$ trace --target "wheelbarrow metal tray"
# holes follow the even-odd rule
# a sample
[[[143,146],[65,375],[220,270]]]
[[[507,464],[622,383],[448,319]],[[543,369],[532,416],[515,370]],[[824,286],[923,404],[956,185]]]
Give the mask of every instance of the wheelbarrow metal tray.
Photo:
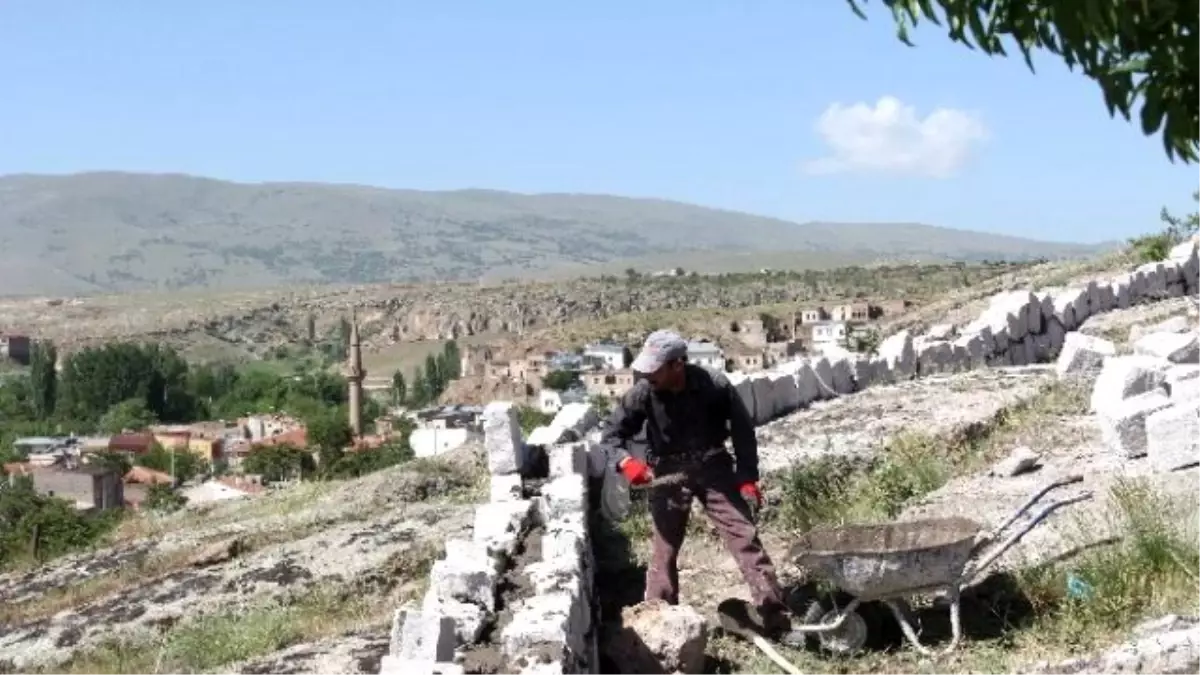
[[[796,562],[823,575],[842,590],[865,600],[902,596],[917,590],[952,586],[958,583],[974,552],[981,525],[966,518],[943,518],[880,524],[851,525],[807,532],[792,548],[790,553]]]

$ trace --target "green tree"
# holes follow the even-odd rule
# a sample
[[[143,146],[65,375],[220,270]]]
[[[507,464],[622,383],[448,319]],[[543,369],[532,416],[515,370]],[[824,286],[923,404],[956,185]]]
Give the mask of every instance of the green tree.
[[[186,482],[206,471],[205,460],[188,450],[169,450],[156,442],[146,453],[135,457],[134,461],[136,465],[162,472],[173,476],[177,484]]]
[[[57,374],[56,370],[57,352],[55,345],[48,341],[37,341],[32,347],[29,381],[31,389],[31,398],[34,415],[39,419],[46,419],[54,415],[57,396]]]
[[[1172,248],[1200,231],[1200,211],[1191,213],[1181,218],[1173,215],[1164,206],[1160,213],[1160,219],[1166,226],[1161,232],[1129,239],[1130,249],[1134,257],[1140,262],[1154,262],[1166,259]],[[1200,190],[1192,194],[1193,201],[1200,202]]]
[[[611,412],[612,408],[612,404],[608,398],[600,395],[596,395],[589,398],[589,403],[596,411],[599,416],[603,418],[608,416]]]
[[[141,398],[131,398],[111,406],[98,422],[99,429],[104,433],[117,434],[126,431],[142,431],[157,421],[153,412],[147,408],[146,401]]]
[[[116,404],[135,398],[141,399],[157,419],[167,422],[185,422],[194,419],[198,409],[188,384],[188,364],[174,349],[165,345],[117,342],[84,349],[71,355],[66,361],[58,382],[59,398],[56,409],[66,418],[90,421],[97,420]]]
[[[330,410],[326,409],[306,419],[307,437],[309,445],[317,450],[320,460],[321,473],[329,472],[342,458],[346,447],[350,446],[353,441],[353,434],[346,418],[338,409]]]
[[[124,453],[105,450],[100,452],[94,453],[89,456],[88,463],[97,466],[109,467],[116,470],[123,476],[132,468],[132,464],[128,456]]]
[[[518,406],[518,420],[522,431],[526,436],[538,427],[548,425],[554,418],[553,414],[545,413],[538,409],[528,406]]]
[[[255,447],[245,458],[242,463],[244,473],[261,475],[265,481],[279,481],[307,477],[311,477],[315,471],[315,463],[310,452],[286,443],[275,445]]]
[[[162,513],[167,513],[179,510],[187,503],[187,498],[166,484],[155,484],[150,486],[142,505],[146,510]]]
[[[461,353],[456,341],[450,340],[443,347],[445,374],[444,380],[447,382],[461,378]]]
[[[566,370],[555,370],[548,373],[543,379],[543,387],[558,391],[564,391],[569,389],[580,382],[578,372]]]
[[[115,525],[119,517],[119,509],[94,515],[77,511],[72,504],[65,500],[40,494],[36,491],[30,478],[21,475],[10,483],[6,480],[0,492],[0,569],[4,569],[26,560],[43,561],[92,545]]]
[[[306,338],[309,343],[315,342],[316,336],[316,319],[315,314],[309,312],[306,318],[305,331]]]
[[[425,364],[425,375],[427,382],[427,389],[431,400],[436,398],[443,392],[445,383],[442,377],[442,364],[437,355],[430,354],[426,357]]]
[[[423,373],[422,368],[417,367],[414,372],[411,391],[409,397],[409,402],[415,406],[421,406],[427,404],[430,400],[430,396],[428,386],[428,380]]]
[[[402,371],[398,370],[394,372],[392,380],[392,392],[395,405],[401,405],[405,402],[407,395],[407,385]]]
[[[1126,2],[1099,0],[881,0],[893,14],[899,39],[910,46],[909,31],[923,19],[946,26],[951,40],[990,55],[1004,55],[1015,46],[1033,71],[1032,54],[1038,49],[1059,56],[1070,69],[1076,68],[1099,85],[1110,115],[1129,119],[1140,99],[1140,126],[1145,135],[1161,134],[1167,157],[1190,163],[1196,161],[1200,136],[1200,46],[1196,40],[1200,30],[1200,2],[1196,0],[1146,0]],[[847,0],[855,13],[866,19],[858,0]]]

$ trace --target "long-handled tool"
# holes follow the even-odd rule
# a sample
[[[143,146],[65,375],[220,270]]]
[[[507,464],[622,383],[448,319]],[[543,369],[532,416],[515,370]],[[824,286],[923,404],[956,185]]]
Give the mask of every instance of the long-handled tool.
[[[632,486],[622,473],[611,466],[605,473],[601,490],[601,509],[604,516],[614,522],[621,522],[628,517],[632,504],[630,494],[631,490],[645,490],[684,482],[687,478],[686,473],[672,473],[657,477],[648,483]]]
[[[734,598],[723,600],[717,607],[718,620],[723,630],[727,633],[749,641],[774,663],[788,673],[792,675],[800,675],[801,671],[777,651],[766,637],[761,632],[765,629],[759,626],[751,616],[751,609],[746,601]]]

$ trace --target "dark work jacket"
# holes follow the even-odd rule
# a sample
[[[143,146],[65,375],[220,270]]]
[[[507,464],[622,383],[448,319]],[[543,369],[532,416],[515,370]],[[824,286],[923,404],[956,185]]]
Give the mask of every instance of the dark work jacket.
[[[631,455],[630,443],[644,428],[648,451],[646,460],[651,463],[683,454],[697,454],[724,447],[726,439],[731,439],[736,463],[736,476],[741,481],[758,481],[758,453],[753,421],[735,388],[723,373],[693,364],[686,364],[686,387],[678,393],[654,391],[646,380],[640,380],[620,398],[614,407],[608,424],[600,439],[614,464]]]

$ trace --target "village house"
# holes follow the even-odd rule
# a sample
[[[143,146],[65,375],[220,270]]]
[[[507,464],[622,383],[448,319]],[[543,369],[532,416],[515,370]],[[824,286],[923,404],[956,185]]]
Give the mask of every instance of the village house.
[[[907,300],[900,299],[896,300],[886,300],[879,303],[878,308],[881,315],[892,317],[902,314],[911,307],[911,302]]]
[[[792,357],[804,353],[805,347],[805,343],[801,340],[796,339],[792,340],[768,343],[765,352],[765,367],[772,367],[791,358]]]
[[[624,369],[601,372],[589,372],[582,375],[582,379],[589,396],[602,396],[612,399],[621,396],[634,385],[634,374],[632,370]]]
[[[532,355],[522,358],[511,359],[509,363],[509,377],[516,381],[524,383],[536,388],[540,388],[542,380],[549,371],[547,360],[544,356]]]
[[[866,302],[853,302],[834,306],[830,312],[830,317],[833,321],[850,322],[865,322],[875,318],[879,315],[878,308]]]
[[[756,349],[765,348],[768,341],[768,336],[764,323],[762,319],[755,318],[753,319],[745,319],[735,322],[731,326],[731,332],[736,333],[738,339],[743,345],[752,349]]]
[[[753,349],[745,347],[732,349],[726,353],[726,371],[753,372],[763,370],[766,366],[765,345],[763,349]]]
[[[829,312],[822,306],[812,306],[802,308],[798,311],[800,324],[809,324],[827,320],[830,318]]]
[[[817,322],[811,325],[811,348],[815,351],[819,351],[825,347],[835,345],[839,346],[844,344],[849,334],[849,329],[846,321],[836,320]]]
[[[506,361],[492,361],[487,363],[485,367],[485,376],[494,379],[506,379],[510,377],[510,362]]]
[[[586,345],[582,355],[583,366],[611,370],[619,370],[624,368],[626,364],[626,357],[629,351],[624,345],[608,342],[602,342]]]
[[[722,371],[725,369],[725,358],[723,350],[715,343],[705,340],[699,341],[690,341],[687,346],[687,352],[688,362]]]
[[[110,437],[107,448],[108,451],[130,455],[140,455],[149,452],[157,442],[155,436],[148,432],[130,433],[117,434]]]
[[[124,508],[126,504],[125,485],[120,471],[112,467],[101,465],[84,465],[70,469],[61,467],[35,467],[28,464],[5,464],[5,469],[11,484],[20,476],[28,476],[32,481],[34,489],[40,494],[60,498],[72,503],[77,510],[104,510]]]

